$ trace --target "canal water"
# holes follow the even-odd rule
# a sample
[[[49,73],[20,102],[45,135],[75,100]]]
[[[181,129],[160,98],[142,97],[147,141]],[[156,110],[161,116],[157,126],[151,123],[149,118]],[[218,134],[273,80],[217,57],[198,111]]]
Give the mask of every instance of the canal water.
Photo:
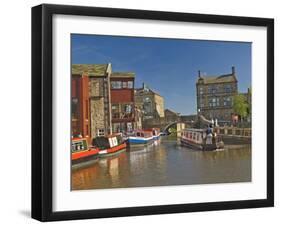
[[[72,169],[72,190],[93,189],[118,188],[178,185],[205,184],[216,183],[247,182],[251,181],[251,146],[226,145],[225,150],[208,152],[197,151],[181,146],[176,138],[161,137],[161,139],[146,147],[142,147],[131,149],[113,156],[100,159],[87,166],[74,169]]]

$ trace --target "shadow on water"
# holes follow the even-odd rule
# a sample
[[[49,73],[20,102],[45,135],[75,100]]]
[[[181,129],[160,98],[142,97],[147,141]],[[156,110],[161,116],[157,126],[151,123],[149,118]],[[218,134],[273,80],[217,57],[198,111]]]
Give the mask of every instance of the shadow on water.
[[[142,187],[158,186],[179,185],[204,184],[217,183],[246,182],[251,181],[251,146],[227,146],[224,151],[208,151],[210,152],[197,151],[181,146],[175,138],[170,138],[162,137],[161,140],[149,145],[142,147],[131,148],[127,151],[111,157],[101,159],[94,163],[84,168],[72,171],[72,190],[111,188]]]

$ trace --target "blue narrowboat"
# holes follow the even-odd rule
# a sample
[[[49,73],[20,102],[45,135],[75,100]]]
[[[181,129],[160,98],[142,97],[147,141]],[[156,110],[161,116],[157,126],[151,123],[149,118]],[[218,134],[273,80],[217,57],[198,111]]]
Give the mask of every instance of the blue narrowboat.
[[[151,143],[154,139],[154,137],[152,131],[136,130],[138,131],[135,131],[127,137],[127,143],[130,145],[145,145]]]

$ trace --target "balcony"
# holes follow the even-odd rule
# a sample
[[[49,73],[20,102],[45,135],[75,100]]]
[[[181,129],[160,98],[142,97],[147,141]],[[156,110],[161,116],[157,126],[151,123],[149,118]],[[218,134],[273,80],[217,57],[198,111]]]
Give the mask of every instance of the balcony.
[[[133,113],[117,112],[116,113],[112,113],[112,121],[115,122],[129,122],[134,120],[134,115]]]

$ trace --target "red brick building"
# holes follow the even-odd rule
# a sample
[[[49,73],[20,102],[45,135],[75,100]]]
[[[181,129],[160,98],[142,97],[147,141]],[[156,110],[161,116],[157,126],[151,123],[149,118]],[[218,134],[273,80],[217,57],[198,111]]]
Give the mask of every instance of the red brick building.
[[[130,131],[134,129],[135,125],[135,115],[134,92],[134,84],[135,74],[130,72],[113,72],[110,77],[111,89],[111,96],[112,130],[114,132],[121,132]]]
[[[110,80],[111,70],[111,63],[107,64],[72,64],[72,77],[73,83],[82,84],[79,86],[80,90],[76,95],[76,87],[72,87],[73,95],[78,96],[78,100],[83,99],[82,104],[78,104],[76,108],[75,101],[78,102],[75,98],[72,103],[74,110],[78,107],[77,111],[76,116],[72,124],[74,131],[78,130],[84,137],[87,134],[84,132],[80,132],[82,128],[86,128],[88,133],[89,137],[94,138],[94,137],[107,135],[112,133],[111,116]],[[76,79],[80,77],[84,78],[82,83]],[[81,122],[80,126],[76,125],[75,121]],[[84,114],[79,114],[79,112],[84,112]],[[83,115],[87,112],[87,117]]]
[[[72,85],[71,90],[71,117],[72,135],[75,136],[80,135],[87,138],[90,138],[90,122],[89,118],[90,114],[89,109],[89,87],[88,82],[89,84],[88,76],[80,75],[73,75],[71,81]]]

